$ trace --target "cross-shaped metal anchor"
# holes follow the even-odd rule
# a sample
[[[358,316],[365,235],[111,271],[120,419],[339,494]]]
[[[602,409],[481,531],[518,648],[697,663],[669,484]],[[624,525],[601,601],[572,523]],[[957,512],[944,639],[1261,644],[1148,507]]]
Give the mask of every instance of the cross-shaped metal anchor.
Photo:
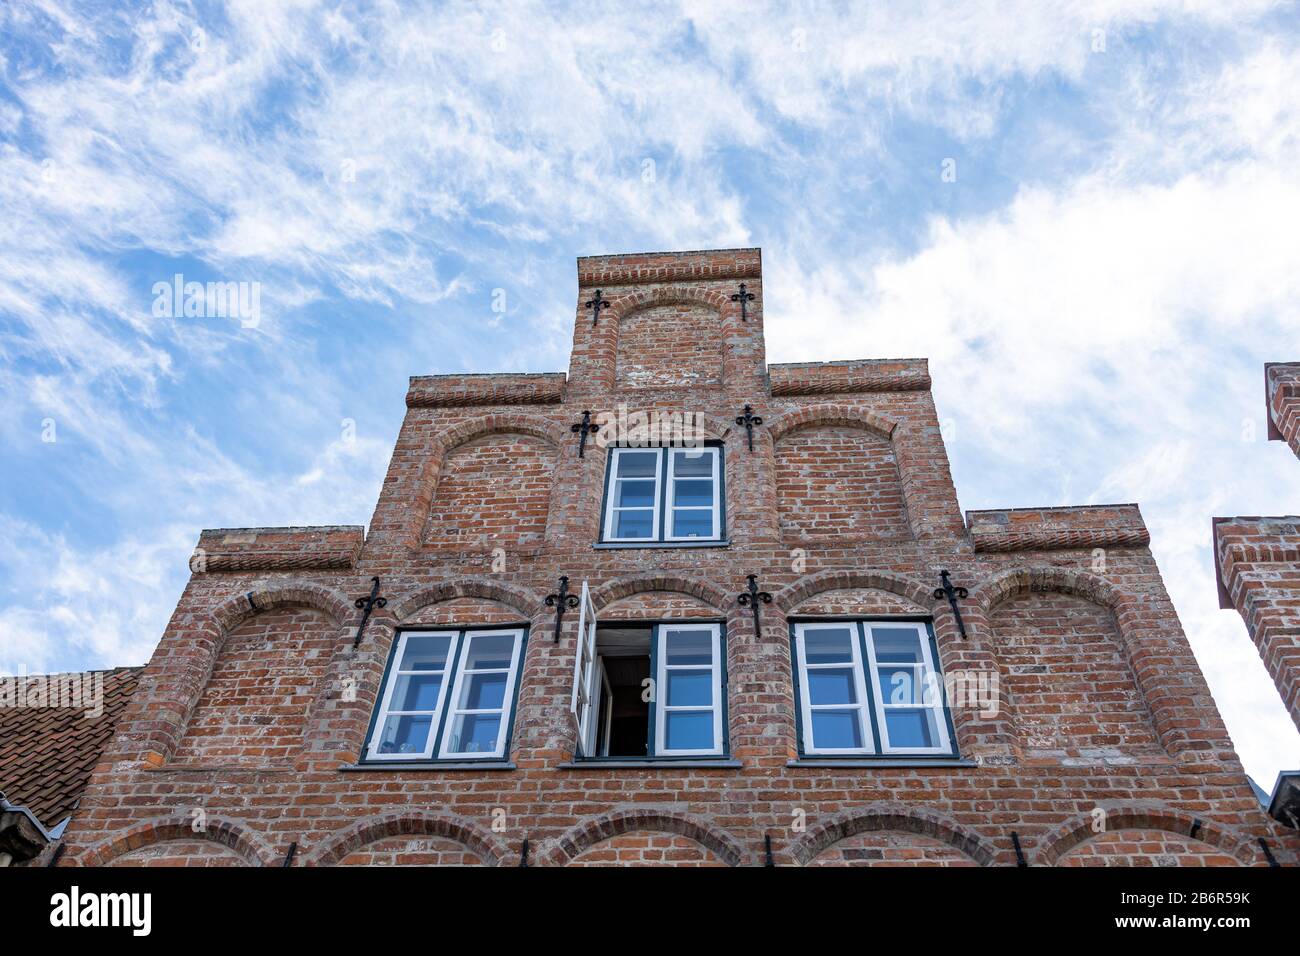
[[[548,595],[545,599],[545,606],[556,608],[556,621],[553,641],[557,643],[560,638],[563,616],[566,609],[576,608],[581,601],[577,595],[569,594],[568,588],[569,576],[560,576],[559,581],[559,592]]]
[[[579,451],[578,457],[583,459],[585,451],[585,446],[588,434],[598,431],[599,427],[595,424],[591,422],[591,412],[585,409],[582,413],[582,421],[571,425],[571,432],[579,434],[580,438]]]
[[[760,603],[769,604],[773,601],[771,593],[758,590],[756,574],[749,574],[747,578],[747,591],[738,595],[737,600],[740,607],[751,607],[752,611],[756,639],[761,639],[760,617],[759,608]]]
[[[386,598],[379,596],[380,586],[380,580],[377,576],[372,578],[372,588],[368,597],[355,599],[354,607],[363,610],[362,618],[358,626],[353,645],[354,650],[359,646],[372,611],[375,607],[382,608],[386,607],[387,602]]]
[[[968,598],[968,590],[964,587],[954,587],[950,581],[949,570],[940,570],[941,587],[934,590],[933,597],[938,599],[946,596],[959,628],[960,635],[963,640],[967,639],[967,634],[959,607],[957,602],[958,598],[964,599]]]
[[[746,427],[749,451],[753,452],[753,427],[761,425],[763,421],[762,417],[752,415],[752,406],[748,405],[744,406],[744,415],[736,417],[735,421],[737,425],[741,425]]]
[[[597,289],[593,298],[588,300],[584,303],[584,307],[593,310],[593,327],[597,324],[601,310],[609,306],[609,301],[602,298],[602,293],[600,289]]]
[[[746,303],[756,300],[754,294],[748,292],[745,283],[739,283],[739,292],[730,296],[731,301],[740,303],[742,318],[742,322],[747,321],[747,312]]]

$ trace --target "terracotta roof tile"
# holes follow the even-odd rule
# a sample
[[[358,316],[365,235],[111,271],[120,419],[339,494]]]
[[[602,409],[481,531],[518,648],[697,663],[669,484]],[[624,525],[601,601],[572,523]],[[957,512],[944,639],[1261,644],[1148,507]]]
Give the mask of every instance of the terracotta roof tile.
[[[67,675],[44,675],[24,678],[30,687],[38,679],[102,677],[103,713],[90,719],[82,707],[36,706],[0,706],[0,789],[11,803],[28,808],[48,830],[72,813],[127,701],[135,689],[142,668],[118,668],[113,670]]]

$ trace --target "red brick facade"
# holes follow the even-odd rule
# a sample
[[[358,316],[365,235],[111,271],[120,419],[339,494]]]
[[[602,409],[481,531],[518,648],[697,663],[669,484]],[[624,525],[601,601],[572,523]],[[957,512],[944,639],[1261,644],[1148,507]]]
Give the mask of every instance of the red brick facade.
[[[296,843],[294,864],[518,864],[527,841],[530,864],[764,865],[802,865],[1016,865],[1018,846],[1029,864],[1256,864],[1296,862],[1300,841],[1260,811],[1150,554],[1147,533],[1136,505],[960,513],[923,359],[767,366],[758,250],[581,258],[570,371],[565,375],[459,375],[412,379],[404,421],[370,527],[203,532],[193,575],[69,829],[62,864],[278,865]],[[543,603],[561,575],[589,584],[601,621],[725,620],[728,759],[705,766],[601,766],[575,761],[575,731],[569,713],[579,615],[568,613],[560,641],[553,643],[554,611]],[[944,673],[996,677],[1002,696],[996,708],[952,707],[959,759],[941,762],[799,759],[788,620],[833,615],[930,617]],[[529,625],[509,757],[500,767],[357,769],[396,632],[414,624]],[[726,546],[598,549],[608,453],[592,437],[582,458],[571,426],[583,413],[699,412],[725,459]],[[736,602],[749,573],[772,595],[755,636],[751,611]],[[353,635],[373,575],[386,596],[354,654]],[[963,588],[964,640],[946,599],[933,597],[942,568]],[[747,403],[763,418],[750,449],[737,417]],[[585,305],[599,288],[609,303],[596,320]],[[734,295],[742,281],[754,295],[743,316]]]

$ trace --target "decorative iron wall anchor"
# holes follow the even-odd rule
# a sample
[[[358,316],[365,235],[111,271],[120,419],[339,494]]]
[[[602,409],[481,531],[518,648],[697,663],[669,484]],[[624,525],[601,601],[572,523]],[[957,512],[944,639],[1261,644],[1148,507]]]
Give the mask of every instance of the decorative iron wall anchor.
[[[762,417],[752,415],[752,406],[746,404],[744,407],[744,414],[735,418],[736,424],[744,426],[747,432],[748,446],[750,452],[753,452],[753,427],[762,425],[763,421]]]
[[[967,639],[967,634],[962,616],[957,602],[958,598],[965,599],[969,597],[968,590],[964,587],[954,587],[950,580],[949,571],[941,569],[940,574],[942,586],[934,590],[933,595],[935,599],[946,597],[956,620],[959,629],[960,635],[963,640]]]
[[[584,303],[584,307],[593,310],[593,327],[597,324],[601,310],[609,306],[609,301],[602,298],[602,293],[600,289],[597,289],[592,299],[588,300]]]
[[[588,434],[593,433],[599,430],[598,426],[591,422],[591,412],[585,409],[582,413],[582,421],[571,425],[571,432],[579,434],[580,438],[578,458],[585,458],[585,446]]]
[[[761,639],[760,615],[759,608],[760,603],[768,604],[772,603],[772,595],[767,592],[758,590],[756,575],[750,573],[747,577],[747,591],[739,594],[737,598],[738,604],[742,607],[750,607],[752,611],[756,639]]]
[[[372,588],[368,597],[355,599],[354,607],[363,610],[362,618],[358,626],[353,645],[353,651],[359,646],[374,607],[382,608],[386,607],[387,599],[379,596],[380,586],[380,577],[372,577]]]
[[[556,621],[553,641],[557,644],[560,638],[563,616],[566,609],[576,608],[579,604],[579,597],[569,593],[568,587],[569,581],[568,576],[560,576],[558,593],[549,594],[545,599],[545,606],[556,608]]]
[[[747,291],[746,283],[739,283],[739,292],[730,296],[731,301],[740,303],[742,319],[742,323],[747,321],[747,303],[755,300],[754,294]]]

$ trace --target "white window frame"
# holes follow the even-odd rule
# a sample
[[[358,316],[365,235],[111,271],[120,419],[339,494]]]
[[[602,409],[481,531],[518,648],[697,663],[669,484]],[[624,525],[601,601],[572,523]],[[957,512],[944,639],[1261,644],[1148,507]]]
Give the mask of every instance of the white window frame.
[[[804,751],[808,755],[874,755],[875,751],[870,714],[870,701],[865,684],[865,676],[860,649],[860,632],[856,622],[802,622],[795,625],[796,645]],[[844,711],[851,709],[857,712],[860,739],[864,742],[863,748],[819,748],[815,746],[812,717],[814,710]],[[810,667],[815,670],[851,668],[857,699],[857,704],[812,704],[808,676]],[[849,631],[850,661],[808,665],[806,651],[806,634],[820,630]]]
[[[664,511],[665,541],[717,541],[721,535],[720,521],[721,503],[721,469],[720,448],[716,446],[706,446],[699,448],[665,448],[667,456],[665,483],[667,487],[667,499]],[[675,531],[675,462],[678,454],[687,454],[699,452],[712,458],[712,474],[713,500],[711,506],[683,506],[684,510],[710,511],[712,524],[709,536],[676,535],[668,532]],[[682,480],[699,480],[689,477]]]
[[[656,625],[655,641],[656,665],[654,701],[655,711],[654,757],[669,757],[715,756],[724,754],[724,730],[723,723],[724,709],[721,646],[721,625],[716,623],[669,623]],[[671,750],[666,747],[665,725],[668,711],[698,711],[711,710],[713,718],[713,747],[706,749],[681,749]],[[699,705],[679,705],[670,707],[667,702],[667,671],[712,670],[712,704],[707,707]],[[711,664],[668,665],[666,649],[669,631],[693,631],[709,633],[711,641]]]
[[[429,760],[437,741],[448,696],[448,690],[457,659],[461,631],[403,631],[400,636],[393,658],[393,666],[389,669],[381,705],[366,749],[367,759],[387,761],[408,760],[412,761]],[[414,637],[444,636],[450,637],[436,708],[431,714],[431,722],[424,752],[407,754],[378,752],[388,717],[426,715],[427,711],[390,711],[392,696],[401,677],[417,675],[430,676],[433,671],[399,670],[409,640]]]
[[[590,741],[594,740],[593,693],[597,655],[596,650],[597,616],[591,600],[589,584],[584,580],[581,587],[578,638],[575,653],[574,680],[571,698],[570,711],[576,726],[579,754],[591,757],[592,746]]]
[[[948,755],[951,749],[941,677],[933,661],[928,630],[923,624],[907,621],[876,620],[857,622],[863,631],[863,638],[867,649],[871,673],[871,685],[882,753],[914,755]],[[879,665],[876,659],[875,642],[870,630],[874,627],[914,630],[919,643],[925,673],[920,680],[915,681],[916,689],[923,694],[934,692],[934,699],[924,704],[894,704],[885,702],[880,691]],[[889,709],[929,711],[935,727],[937,745],[929,748],[895,747],[890,744],[885,711]],[[910,667],[915,674],[918,665],[901,665]],[[899,665],[885,664],[885,668],[895,668]]]
[[[445,727],[439,747],[439,759],[471,760],[500,758],[504,757],[510,732],[510,723],[514,709],[514,697],[524,633],[523,629],[482,628],[463,631],[456,663],[454,687],[446,705]],[[492,752],[476,751],[470,752],[450,750],[451,732],[457,717],[461,715],[475,716],[498,713],[497,708],[487,709],[461,708],[457,706],[467,672],[472,675],[506,673],[506,684],[498,720],[497,746]],[[465,665],[475,637],[507,635],[514,637],[510,660],[506,668],[487,668],[467,671]]]
[[[606,512],[604,522],[603,541],[615,543],[637,543],[660,541],[663,488],[663,448],[652,448],[614,447],[608,461],[609,472],[606,483]],[[640,481],[654,480],[655,488],[651,535],[647,537],[614,537],[615,519],[619,511],[645,511],[645,507],[621,508],[616,505],[618,499],[617,486],[619,481]],[[620,478],[618,474],[618,462],[623,454],[654,454],[657,459],[652,480],[643,476]]]

